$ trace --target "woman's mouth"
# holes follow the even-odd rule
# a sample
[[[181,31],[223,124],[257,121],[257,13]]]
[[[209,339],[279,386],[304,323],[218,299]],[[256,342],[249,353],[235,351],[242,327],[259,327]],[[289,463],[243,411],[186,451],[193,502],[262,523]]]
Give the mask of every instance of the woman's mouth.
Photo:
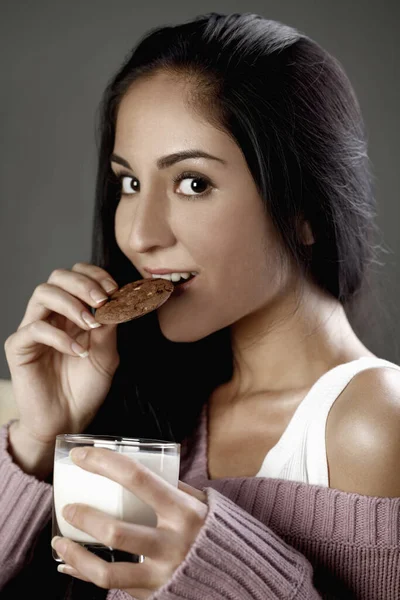
[[[172,282],[174,286],[174,290],[170,296],[176,297],[181,295],[185,291],[186,291],[198,274],[197,272],[191,272],[189,273],[181,274],[179,278],[177,274],[161,274],[163,275],[156,274],[152,274],[152,278],[160,278],[167,279]]]

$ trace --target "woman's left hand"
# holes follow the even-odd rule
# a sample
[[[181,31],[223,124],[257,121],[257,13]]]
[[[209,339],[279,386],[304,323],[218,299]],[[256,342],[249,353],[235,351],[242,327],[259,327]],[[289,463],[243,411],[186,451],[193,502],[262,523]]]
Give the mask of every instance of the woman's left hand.
[[[134,554],[146,556],[143,563],[132,563],[124,562],[108,563],[68,538],[54,538],[51,543],[57,553],[65,562],[62,572],[82,580],[91,582],[104,589],[122,589],[138,600],[146,600],[169,580],[178,566],[182,563],[196,538],[206,518],[208,510],[206,494],[180,481],[177,488],[168,483],[138,462],[108,449],[94,448],[74,449],[70,454],[74,462],[85,470],[102,475],[117,482],[153,508],[157,516],[157,527],[151,527],[138,525],[115,519],[100,511],[83,504],[70,504],[64,508],[63,516],[72,525],[89,534],[108,547]],[[83,449],[85,456],[78,456]]]

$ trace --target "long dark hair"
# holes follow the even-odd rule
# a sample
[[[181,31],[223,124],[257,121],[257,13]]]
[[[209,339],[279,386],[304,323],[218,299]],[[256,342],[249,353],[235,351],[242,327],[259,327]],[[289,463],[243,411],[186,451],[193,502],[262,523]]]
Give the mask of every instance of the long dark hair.
[[[340,63],[314,41],[292,27],[249,13],[224,15],[210,12],[183,24],[153,29],[140,40],[106,88],[99,110],[98,143],[99,151],[93,236],[92,262],[104,268],[122,285],[142,277],[116,245],[114,219],[120,191],[114,180],[110,166],[118,108],[122,98],[134,81],[161,70],[190,78],[193,84],[190,105],[231,136],[242,150],[264,205],[287,251],[303,273],[340,301],[349,313],[357,307],[367,282],[368,268],[377,258],[373,178],[367,153],[366,132],[355,93]],[[118,349],[121,361],[106,400],[89,428],[91,432],[147,437],[180,441],[191,433],[201,409],[213,389],[231,378],[233,363],[229,328],[222,329],[197,342],[175,343],[163,338],[154,312],[144,317],[118,326]],[[315,242],[305,246],[298,224],[303,218],[309,222]]]
[[[142,277],[117,247],[114,230],[114,217],[119,198],[119,189],[113,178],[110,164],[118,107],[123,96],[134,81],[161,70],[190,77],[193,82],[191,105],[206,114],[211,121],[231,135],[242,150],[265,207],[289,254],[303,272],[340,301],[349,312],[357,306],[371,264],[376,260],[373,179],[367,154],[365,127],[354,91],[339,62],[315,42],[293,28],[250,13],[224,15],[210,12],[184,24],[153,29],[138,43],[106,88],[99,110],[98,140],[99,152],[93,237],[92,262],[106,269],[120,285]],[[91,429],[129,435],[139,435],[181,441],[190,431],[202,406],[214,387],[229,378],[232,372],[232,357],[229,330],[221,330],[198,342],[176,343],[166,340],[159,330],[156,314],[151,314],[118,327],[118,348],[121,361],[108,396]],[[298,225],[301,218],[309,221],[315,241],[313,245],[304,245]]]

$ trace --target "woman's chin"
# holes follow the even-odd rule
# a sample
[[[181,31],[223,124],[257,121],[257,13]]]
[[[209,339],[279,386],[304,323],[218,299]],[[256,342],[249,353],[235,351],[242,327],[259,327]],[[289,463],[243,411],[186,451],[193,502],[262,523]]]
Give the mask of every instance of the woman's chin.
[[[166,339],[172,342],[182,343],[186,343],[195,342],[206,336],[204,335],[197,335],[193,332],[187,331],[186,332],[178,329],[170,329],[164,330],[161,326],[160,328],[161,332]]]
[[[199,341],[212,333],[204,328],[195,327],[188,325],[185,326],[182,322],[173,324],[165,322],[163,318],[159,319],[159,325],[162,335],[168,340],[172,342],[183,343],[187,343]]]

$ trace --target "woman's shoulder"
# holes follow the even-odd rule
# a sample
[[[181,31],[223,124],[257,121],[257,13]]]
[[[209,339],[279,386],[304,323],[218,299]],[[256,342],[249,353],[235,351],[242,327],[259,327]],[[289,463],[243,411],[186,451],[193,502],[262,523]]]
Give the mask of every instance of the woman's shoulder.
[[[400,458],[400,370],[384,364],[378,367],[365,369],[354,376],[333,405],[327,424],[326,439],[330,487],[372,496],[386,496],[395,497],[400,496],[400,471],[398,467]]]

